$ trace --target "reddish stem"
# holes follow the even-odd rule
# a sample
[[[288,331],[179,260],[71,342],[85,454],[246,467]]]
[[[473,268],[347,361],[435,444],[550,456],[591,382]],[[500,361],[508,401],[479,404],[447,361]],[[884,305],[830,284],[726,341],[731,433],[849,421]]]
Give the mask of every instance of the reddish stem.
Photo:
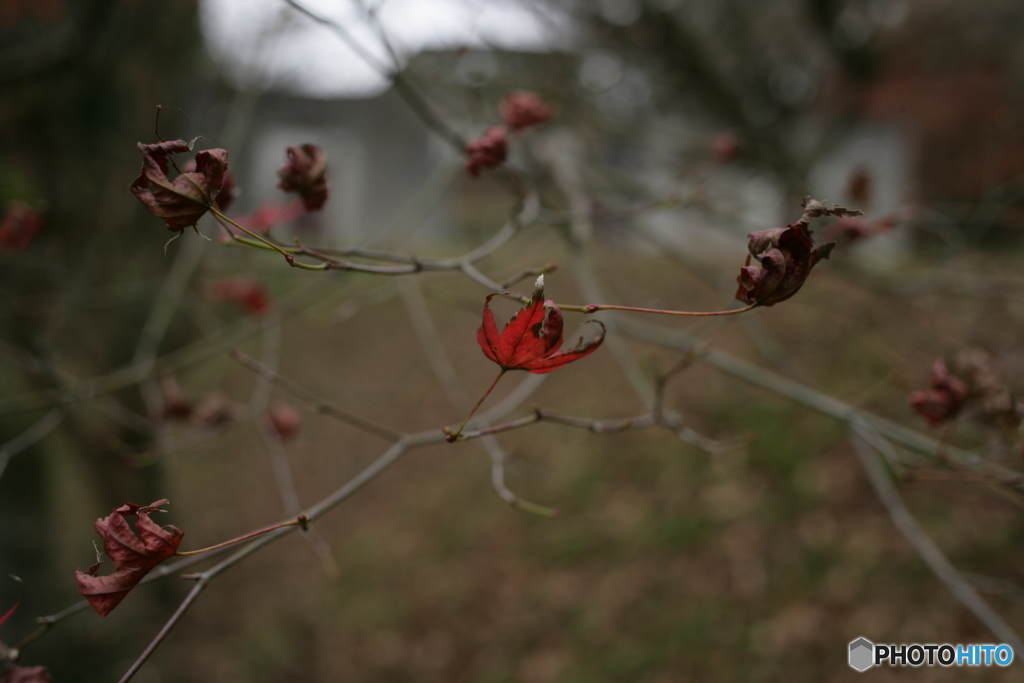
[[[499,374],[490,386],[476,404],[459,426],[454,432],[449,433],[446,439],[449,443],[456,441],[464,428],[470,419],[477,411],[496,386],[507,370],[506,368],[502,368]]]
[[[555,304],[562,310],[578,311],[588,314],[603,310],[616,310],[669,315],[699,317],[706,317],[732,315],[746,312],[756,307],[756,303],[740,309],[721,311],[702,312],[680,311],[612,305],[594,305],[578,306]]]
[[[192,551],[176,552],[175,555],[180,556],[187,556],[196,555],[212,551],[250,539],[283,527],[298,526],[306,527],[309,523],[309,518],[304,515],[301,515],[294,520],[273,525],[216,545],[201,549]]]

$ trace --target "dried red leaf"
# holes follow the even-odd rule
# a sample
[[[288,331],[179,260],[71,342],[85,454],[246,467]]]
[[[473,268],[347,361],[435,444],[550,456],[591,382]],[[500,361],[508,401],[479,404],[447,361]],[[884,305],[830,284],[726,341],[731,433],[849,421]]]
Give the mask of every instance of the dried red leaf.
[[[282,441],[289,440],[297,434],[302,422],[301,416],[297,410],[289,404],[281,401],[274,401],[268,406],[267,417],[269,425]]]
[[[167,176],[169,169],[168,155],[191,151],[191,144],[180,139],[153,144],[138,143],[138,147],[143,156],[143,166],[139,177],[129,188],[149,211],[164,220],[169,230],[176,231],[195,225],[214,203],[223,187],[227,173],[228,151],[219,148],[199,152],[196,156],[194,170],[180,173],[172,182]]]
[[[237,182],[235,177],[230,170],[225,170],[223,180],[220,191],[216,196],[214,203],[221,212],[226,212],[234,200],[237,190]],[[191,160],[182,168],[183,172],[187,173],[196,171],[196,160]]]
[[[952,374],[963,381],[966,386],[975,416],[982,422],[998,424],[1008,431],[1017,431],[1021,423],[1022,415],[1021,411],[1024,406],[1014,394],[1006,380],[1006,372],[999,368],[995,359],[983,348],[971,347],[960,351],[954,360]]]
[[[467,160],[465,168],[472,176],[477,177],[481,170],[495,168],[505,161],[508,151],[508,147],[505,128],[500,126],[489,129],[478,139],[466,145]]]
[[[939,425],[951,419],[960,411],[968,397],[968,387],[966,383],[950,373],[943,359],[937,359],[933,364],[930,383],[931,389],[913,392],[910,398],[910,402],[914,411],[921,415],[933,426]]]
[[[240,277],[234,277],[214,281],[210,284],[208,297],[214,300],[231,301],[236,303],[249,313],[263,314],[270,308],[271,299],[260,281],[254,278]]]
[[[748,248],[750,252],[737,280],[739,287],[735,298],[747,304],[763,306],[771,306],[793,296],[801,287],[818,261],[829,256],[835,243],[828,243],[815,248],[806,223],[802,221],[784,228],[779,228],[750,233]],[[758,261],[759,265],[751,265],[752,258]]]
[[[288,161],[278,172],[279,179],[278,187],[287,192],[295,192],[300,196],[307,211],[316,211],[322,208],[328,196],[328,187],[325,175],[327,163],[327,154],[319,147],[312,144],[305,144],[300,147],[288,147],[286,151]]]
[[[500,116],[511,131],[518,131],[527,127],[541,124],[550,119],[553,114],[552,109],[535,94],[527,91],[513,91],[502,100],[499,105]]]
[[[75,570],[79,591],[101,616],[105,616],[119,604],[136,585],[157,565],[174,555],[184,535],[183,531],[173,526],[161,527],[150,519],[150,515],[160,506],[169,503],[165,498],[146,506],[128,503],[113,510],[109,516],[95,520],[94,528],[103,540],[104,550],[115,566],[115,573],[104,576],[96,576],[100,563],[95,564],[87,571]],[[130,526],[127,517],[137,516],[136,526],[137,534]]]
[[[52,683],[53,680],[50,673],[46,667],[42,666],[25,667],[11,666],[4,673],[4,677],[0,679],[0,683]]]
[[[586,342],[581,338],[573,348],[565,351],[557,351],[562,342],[563,320],[561,312],[551,300],[544,301],[544,275],[538,277],[530,304],[515,315],[499,334],[494,316],[489,307],[490,301],[496,294],[489,295],[486,300],[483,315],[483,322],[477,333],[477,340],[486,356],[506,370],[520,369],[539,374],[549,372],[585,356],[596,350],[603,341],[605,330],[602,323],[595,321],[601,328],[600,337]]]

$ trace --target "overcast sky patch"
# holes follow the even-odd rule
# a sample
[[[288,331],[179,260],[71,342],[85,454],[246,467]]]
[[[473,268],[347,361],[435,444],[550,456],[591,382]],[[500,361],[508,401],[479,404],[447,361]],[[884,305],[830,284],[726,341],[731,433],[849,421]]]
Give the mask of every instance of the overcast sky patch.
[[[288,6],[283,0],[203,0],[201,15],[203,30],[211,53],[224,67],[228,77],[237,84],[271,87],[318,98],[349,97],[371,97],[388,88],[387,80],[326,27],[317,24]],[[398,52],[405,58],[427,49],[484,48],[489,46],[526,51],[544,51],[559,43],[558,36],[565,31],[565,22],[540,8],[540,3],[501,0],[370,0],[366,6],[377,7],[377,18]],[[348,32],[383,64],[390,60],[362,5],[356,0],[303,0],[306,7],[345,26]]]

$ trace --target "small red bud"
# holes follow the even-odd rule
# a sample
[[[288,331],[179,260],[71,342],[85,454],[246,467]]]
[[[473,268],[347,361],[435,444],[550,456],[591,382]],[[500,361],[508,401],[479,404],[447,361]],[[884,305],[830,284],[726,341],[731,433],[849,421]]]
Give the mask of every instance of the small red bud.
[[[279,401],[275,401],[270,404],[267,413],[267,418],[270,426],[282,441],[288,440],[294,437],[297,433],[301,425],[302,418],[296,409],[287,403]]]

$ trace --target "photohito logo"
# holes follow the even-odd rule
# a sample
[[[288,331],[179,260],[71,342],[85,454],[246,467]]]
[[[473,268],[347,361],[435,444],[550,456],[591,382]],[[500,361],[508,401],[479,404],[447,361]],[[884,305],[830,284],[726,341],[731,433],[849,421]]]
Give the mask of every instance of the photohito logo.
[[[862,672],[874,665],[873,655],[874,644],[861,636],[849,644],[849,665],[858,671]]]
[[[859,637],[849,643],[848,662],[850,667],[860,672],[884,663],[890,666],[967,666],[1008,666],[1014,660],[1014,650],[1007,644],[973,644],[969,645],[933,644],[875,644],[863,637]]]

